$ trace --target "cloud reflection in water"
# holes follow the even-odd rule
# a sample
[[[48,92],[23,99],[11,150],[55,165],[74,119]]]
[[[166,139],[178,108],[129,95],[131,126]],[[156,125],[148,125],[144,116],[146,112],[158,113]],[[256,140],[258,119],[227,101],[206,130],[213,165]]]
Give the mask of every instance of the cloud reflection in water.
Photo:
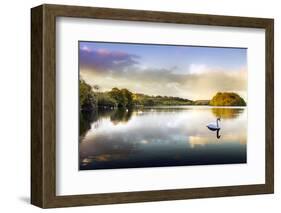
[[[246,163],[246,152],[247,116],[246,109],[218,109],[202,107],[179,107],[177,108],[161,108],[134,110],[128,112],[112,110],[105,112],[99,112],[98,119],[91,124],[91,129],[86,132],[79,145],[80,166],[80,170],[99,169],[128,168],[170,166],[199,165],[234,163]],[[215,134],[206,128],[206,124],[213,120],[219,113],[222,119],[221,137],[218,141]]]

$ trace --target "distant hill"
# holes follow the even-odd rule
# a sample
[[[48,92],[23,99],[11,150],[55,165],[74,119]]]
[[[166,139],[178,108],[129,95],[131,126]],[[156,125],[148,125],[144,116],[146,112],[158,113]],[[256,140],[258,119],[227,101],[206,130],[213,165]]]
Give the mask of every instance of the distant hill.
[[[238,95],[237,93],[229,92],[218,92],[211,100],[209,104],[212,106],[246,106],[246,103],[243,98]]]
[[[197,100],[193,101],[193,104],[196,105],[209,105],[210,100]]]
[[[161,95],[156,96],[152,96],[144,94],[136,93],[133,95],[134,104],[136,105],[151,106],[158,106],[162,105],[166,106],[181,105],[192,105],[192,100],[187,99],[178,97],[166,96],[159,96]]]

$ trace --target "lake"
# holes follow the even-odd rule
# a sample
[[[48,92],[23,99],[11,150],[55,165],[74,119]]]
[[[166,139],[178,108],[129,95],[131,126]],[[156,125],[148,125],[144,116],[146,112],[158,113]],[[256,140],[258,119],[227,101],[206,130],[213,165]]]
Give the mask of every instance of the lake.
[[[174,106],[172,107],[155,107],[127,110],[122,109],[108,110],[101,110],[91,113],[80,113],[79,161],[79,165],[80,170],[129,168],[154,167],[199,165],[228,164],[247,163],[247,108],[233,108],[198,106]],[[221,118],[220,127],[220,131],[211,131],[205,126],[213,121],[214,123],[219,116]]]

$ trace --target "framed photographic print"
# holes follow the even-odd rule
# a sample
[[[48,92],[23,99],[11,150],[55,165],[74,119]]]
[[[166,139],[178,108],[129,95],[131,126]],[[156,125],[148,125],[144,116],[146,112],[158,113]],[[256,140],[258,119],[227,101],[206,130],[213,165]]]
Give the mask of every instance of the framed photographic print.
[[[31,9],[31,71],[32,81],[31,172],[31,203],[42,208],[169,200],[274,193],[274,54],[273,19],[192,14],[58,5],[42,5]]]

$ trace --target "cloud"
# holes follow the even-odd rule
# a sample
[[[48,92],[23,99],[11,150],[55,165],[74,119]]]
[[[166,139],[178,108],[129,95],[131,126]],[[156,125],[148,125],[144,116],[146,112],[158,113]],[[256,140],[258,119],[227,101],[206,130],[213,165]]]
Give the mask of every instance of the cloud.
[[[84,70],[81,71],[82,78],[86,79],[89,83],[100,85],[102,90],[105,91],[109,90],[113,87],[126,88],[134,92],[142,93],[152,95],[175,96],[187,98],[194,100],[203,99],[210,99],[219,91],[226,91],[236,92],[244,98],[246,99],[247,83],[247,73],[245,69],[233,71],[219,70],[209,70],[198,74],[192,74],[188,72],[185,74],[174,73],[173,70],[165,69],[147,69],[143,70],[137,69],[131,69],[126,72],[114,72],[110,73],[106,72],[95,72]]]
[[[92,85],[97,84],[101,87],[101,91],[106,91],[110,90],[114,87],[127,88],[133,92],[151,95],[176,96],[194,100],[203,99],[211,99],[218,91],[227,92],[227,91],[236,92],[247,100],[247,72],[246,68],[241,68],[237,70],[224,69],[220,68],[215,69],[211,68],[204,64],[190,64],[186,71],[177,72],[177,67],[165,68],[155,68],[143,66],[141,63],[141,59],[139,56],[125,52],[119,51],[114,51],[106,49],[90,49],[86,46],[80,46],[80,74],[82,78]]]
[[[189,73],[192,74],[199,74],[203,73],[207,71],[207,66],[204,64],[191,64],[189,67]]]
[[[139,56],[120,51],[111,51],[107,49],[91,49],[85,45],[80,47],[80,55],[79,53],[80,58],[79,65],[80,65],[80,69],[88,69],[96,71],[101,71],[106,72],[114,69],[115,70],[123,71],[124,70],[135,65],[139,64],[138,60]]]

